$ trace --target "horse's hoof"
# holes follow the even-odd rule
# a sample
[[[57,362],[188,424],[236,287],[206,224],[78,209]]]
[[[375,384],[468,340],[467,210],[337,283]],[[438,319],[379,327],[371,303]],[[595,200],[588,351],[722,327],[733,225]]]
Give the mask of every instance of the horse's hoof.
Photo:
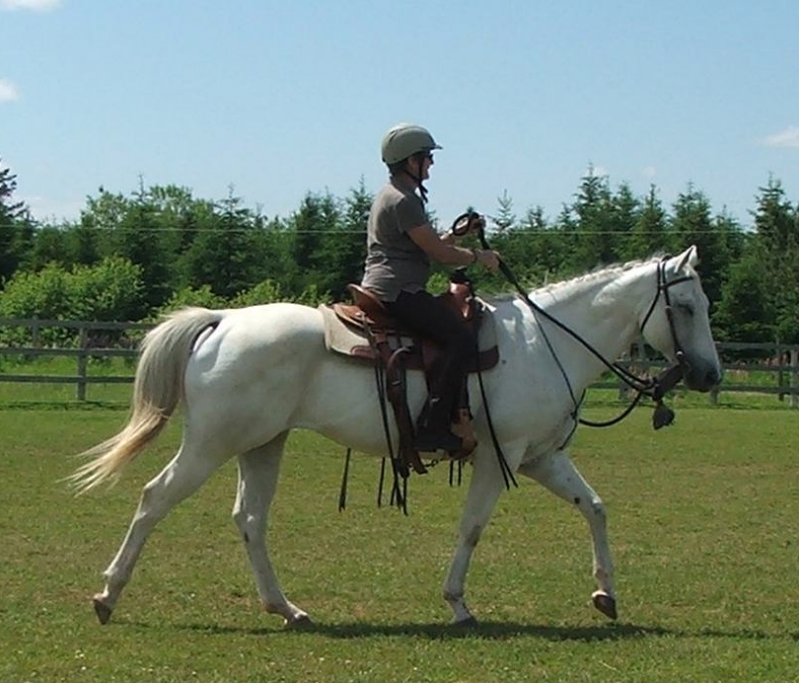
[[[478,620],[473,616],[457,621],[453,621],[451,624],[452,627],[458,629],[469,629],[474,628],[478,626]]]
[[[309,628],[313,626],[313,622],[307,614],[303,614],[292,618],[285,620],[285,628],[288,630],[301,630]]]
[[[613,620],[617,620],[617,615],[616,602],[614,598],[606,593],[597,591],[592,596],[593,604],[596,609],[609,618]]]
[[[100,596],[95,596],[93,599],[94,610],[101,625],[107,624],[110,619],[113,609],[105,604]]]

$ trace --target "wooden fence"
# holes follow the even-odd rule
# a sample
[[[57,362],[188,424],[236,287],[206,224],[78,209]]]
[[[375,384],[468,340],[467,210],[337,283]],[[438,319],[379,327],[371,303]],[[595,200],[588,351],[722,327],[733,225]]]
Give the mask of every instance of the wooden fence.
[[[25,374],[8,373],[0,370],[0,382],[71,384],[76,386],[76,399],[84,402],[87,398],[87,387],[92,384],[133,383],[133,375],[99,375],[88,372],[90,358],[121,358],[135,359],[138,354],[136,347],[138,339],[153,325],[142,323],[71,321],[27,319],[0,319],[0,333],[9,328],[30,331],[24,334],[27,341],[22,345],[0,346],[0,358],[7,356],[32,360],[38,357],[73,357],[76,363],[76,373],[67,375]],[[723,360],[724,379],[721,385],[709,395],[711,403],[716,403],[721,392],[740,392],[776,395],[781,401],[787,397],[791,407],[799,407],[799,345],[791,345],[721,342],[716,345]],[[658,372],[665,366],[664,361],[647,358],[643,345],[631,350],[630,356],[621,360],[622,364],[633,367],[637,373]],[[46,336],[44,330],[54,328],[72,332],[74,346],[48,346],[43,340]],[[616,380],[595,383],[594,388],[618,388],[622,395],[626,389]],[[24,363],[13,363],[15,369],[24,369]],[[758,376],[762,381],[752,382],[752,376]],[[744,357],[751,360],[730,360]]]
[[[87,397],[87,385],[94,384],[133,383],[133,375],[89,375],[88,370],[88,362],[91,357],[107,358],[120,357],[134,359],[139,355],[135,345],[109,347],[97,344],[100,337],[92,333],[112,333],[126,335],[132,332],[142,334],[154,326],[142,323],[69,321],[29,319],[0,319],[0,330],[7,328],[30,329],[30,341],[28,345],[20,346],[0,346],[0,356],[10,356],[31,360],[38,357],[72,357],[76,359],[76,373],[72,375],[16,374],[0,372],[0,382],[44,383],[49,384],[74,384],[76,388],[76,397],[78,401],[85,401]],[[49,328],[57,328],[67,330],[74,330],[77,335],[75,347],[54,347],[45,345],[42,340],[42,331]]]

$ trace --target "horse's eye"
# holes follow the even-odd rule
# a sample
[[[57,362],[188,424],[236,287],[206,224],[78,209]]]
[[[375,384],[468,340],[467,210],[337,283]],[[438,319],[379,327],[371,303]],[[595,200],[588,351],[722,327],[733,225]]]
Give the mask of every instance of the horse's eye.
[[[685,303],[677,303],[676,305],[678,310],[683,314],[691,318],[694,314],[694,308],[691,304]]]

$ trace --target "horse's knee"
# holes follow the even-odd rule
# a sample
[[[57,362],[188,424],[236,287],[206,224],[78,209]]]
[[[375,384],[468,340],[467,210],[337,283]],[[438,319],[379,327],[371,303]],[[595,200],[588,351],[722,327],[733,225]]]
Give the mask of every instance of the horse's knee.
[[[249,543],[257,534],[257,530],[252,515],[248,514],[243,508],[237,505],[234,509],[232,514],[232,518],[245,544]]]
[[[573,500],[575,504],[589,521],[595,521],[604,522],[606,519],[606,510],[605,505],[601,498],[597,497],[587,500],[577,497]]]

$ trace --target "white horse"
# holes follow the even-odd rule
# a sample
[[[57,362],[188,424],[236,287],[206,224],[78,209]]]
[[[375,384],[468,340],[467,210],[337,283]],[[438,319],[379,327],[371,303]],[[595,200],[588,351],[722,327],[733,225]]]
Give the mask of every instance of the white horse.
[[[231,310],[184,309],[175,313],[147,334],[135,377],[131,415],[127,426],[114,437],[86,452],[94,457],[75,472],[73,481],[81,492],[118,477],[123,467],[157,436],[182,400],[184,405],[184,428],[181,446],[169,464],[146,485],[124,541],[105,573],[105,589],[93,598],[99,622],[107,623],[152,528],[177,504],[195,491],[232,456],[238,456],[238,490],[232,513],[248,554],[260,598],[267,612],[282,615],[288,627],[309,621],[308,614],[286,598],[271,564],[266,537],[267,517],[287,436],[293,428],[307,428],[361,452],[383,456],[387,447],[372,369],[326,350],[320,310],[286,302]],[[708,303],[695,270],[697,255],[695,246],[670,259],[655,258],[614,266],[532,292],[531,298],[546,314],[537,313],[519,296],[487,301],[489,312],[483,325],[493,326],[502,360],[482,375],[490,419],[510,470],[534,479],[578,509],[587,519],[593,542],[594,605],[613,619],[616,613],[612,563],[606,533],[606,513],[601,499],[575,468],[566,450],[578,413],[575,400],[606,369],[600,360],[547,315],[580,336],[605,358],[614,360],[640,336],[671,360],[680,359],[688,388],[707,392],[720,381],[721,370],[708,319]],[[489,434],[488,418],[475,377],[470,378],[470,390],[478,446],[471,458],[473,469],[456,549],[442,590],[457,623],[474,621],[463,597],[469,561],[506,483]],[[421,409],[427,392],[420,373],[410,372],[407,400],[414,415]],[[398,436],[392,421],[394,444]]]

